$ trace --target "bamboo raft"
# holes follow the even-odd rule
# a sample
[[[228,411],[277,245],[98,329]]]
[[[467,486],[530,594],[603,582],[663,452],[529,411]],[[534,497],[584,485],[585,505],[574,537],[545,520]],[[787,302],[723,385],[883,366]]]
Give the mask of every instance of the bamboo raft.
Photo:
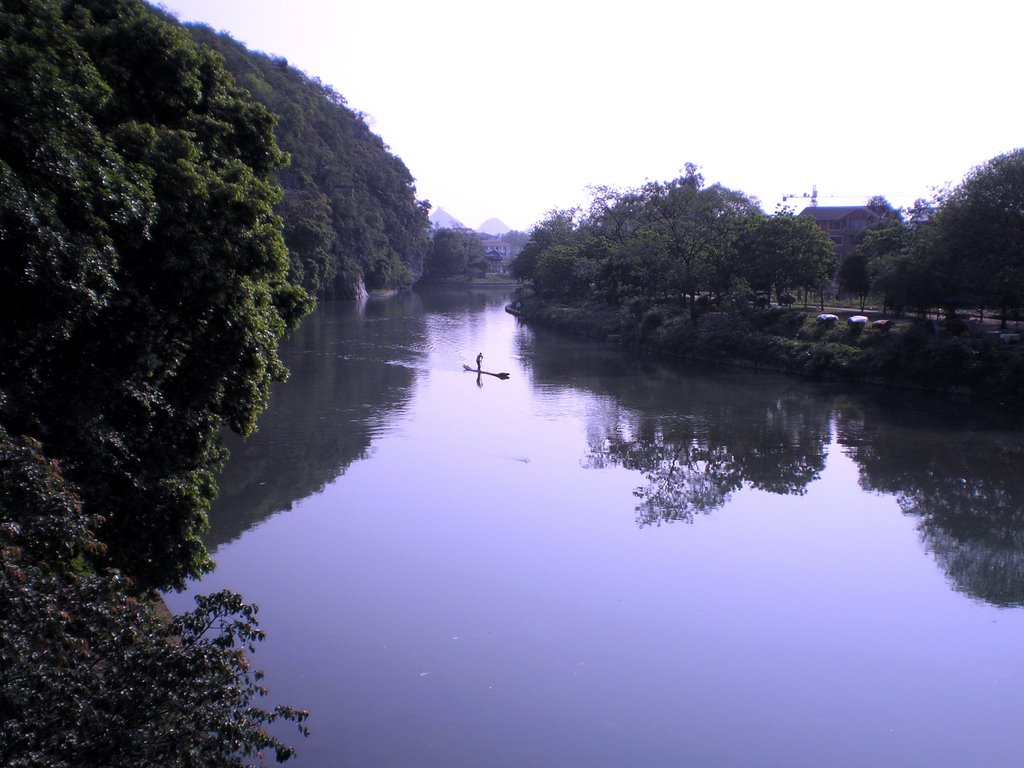
[[[511,375],[506,372],[495,373],[481,370],[478,369],[465,364],[463,364],[464,371],[466,371],[493,376],[503,380],[508,379]]]

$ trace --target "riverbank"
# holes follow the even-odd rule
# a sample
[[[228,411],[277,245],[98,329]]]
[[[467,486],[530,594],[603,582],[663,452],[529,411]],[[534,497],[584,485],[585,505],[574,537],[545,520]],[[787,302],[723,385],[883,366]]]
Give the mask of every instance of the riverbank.
[[[601,303],[561,304],[525,296],[507,308],[523,321],[581,335],[624,344],[630,347],[683,358],[749,367],[811,378],[934,391],[994,401],[1016,409],[1024,409],[1024,353],[1019,339],[1008,343],[990,328],[959,323],[953,328],[932,320],[899,317],[884,325],[848,323],[851,312],[840,313],[835,321],[819,322],[817,309],[771,307],[763,309],[746,308],[729,311],[704,311],[693,317],[688,308],[664,306],[643,309],[615,308]]]
[[[488,274],[482,277],[476,277],[462,276],[431,279],[422,279],[414,285],[414,289],[425,287],[431,288],[438,287],[479,288],[483,287],[492,288],[514,288],[518,285],[511,276],[499,274]]]

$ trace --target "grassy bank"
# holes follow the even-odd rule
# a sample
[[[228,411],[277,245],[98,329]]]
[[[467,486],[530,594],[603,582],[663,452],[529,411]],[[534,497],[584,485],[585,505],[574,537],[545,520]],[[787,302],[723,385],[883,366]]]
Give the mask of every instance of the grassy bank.
[[[688,309],[675,306],[613,308],[603,304],[558,304],[533,297],[521,299],[517,313],[523,320],[581,335],[620,342],[629,346],[680,357],[741,365],[816,379],[933,390],[998,400],[1016,408],[1024,407],[1024,354],[1020,343],[1004,343],[991,328],[948,327],[936,321],[899,317],[889,329],[848,325],[844,316],[832,324],[817,321],[818,310],[777,307],[728,311],[706,311],[693,318]]]

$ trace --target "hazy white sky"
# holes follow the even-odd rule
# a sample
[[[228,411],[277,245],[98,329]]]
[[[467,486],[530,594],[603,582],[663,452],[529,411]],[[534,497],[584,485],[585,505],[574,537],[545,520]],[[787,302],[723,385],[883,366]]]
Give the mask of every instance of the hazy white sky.
[[[367,114],[374,129],[416,177],[417,194],[472,227],[496,216],[513,228],[527,230],[549,210],[587,204],[589,184],[628,187],[676,178],[687,161],[699,164],[706,179],[758,197],[769,214],[786,194],[810,193],[816,183],[821,205],[858,203],[877,193],[902,206],[947,182],[958,182],[974,165],[1024,144],[1021,42],[1024,5],[1004,0],[930,1],[738,0],[515,0],[165,0],[161,4],[184,21],[201,21],[240,40],[250,48],[277,55],[340,91],[352,108]]]

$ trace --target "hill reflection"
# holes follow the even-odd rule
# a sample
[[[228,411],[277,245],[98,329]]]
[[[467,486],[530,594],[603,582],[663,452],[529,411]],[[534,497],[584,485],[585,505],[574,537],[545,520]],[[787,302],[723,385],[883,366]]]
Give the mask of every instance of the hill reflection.
[[[415,376],[416,351],[424,333],[416,296],[403,296],[385,301],[351,302],[325,302],[295,333],[281,353],[290,371],[289,381],[275,386],[271,398],[272,406],[259,419],[257,432],[244,440],[231,433],[224,440],[232,455],[219,479],[219,495],[210,513],[210,530],[205,539],[211,550],[232,540],[270,516],[319,491],[354,462],[366,457],[375,434],[384,426],[388,413],[400,408],[408,398]]]
[[[223,437],[231,457],[218,479],[219,495],[210,512],[210,531],[204,538],[211,551],[232,540],[269,517],[318,492],[354,463],[368,457],[374,440],[409,401],[426,350],[432,342],[426,317],[431,314],[462,322],[468,317],[467,310],[479,312],[489,305],[502,306],[508,296],[493,291],[441,290],[358,301],[324,301],[282,347],[281,356],[290,371],[289,380],[274,387],[269,408],[259,419],[257,432],[244,440],[230,433]]]

